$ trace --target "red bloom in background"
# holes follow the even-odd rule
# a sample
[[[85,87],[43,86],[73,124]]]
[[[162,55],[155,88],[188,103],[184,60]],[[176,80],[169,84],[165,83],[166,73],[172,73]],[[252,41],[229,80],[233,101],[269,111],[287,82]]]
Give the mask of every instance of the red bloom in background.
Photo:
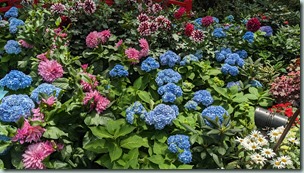
[[[202,20],[202,25],[206,27],[207,27],[213,23],[214,21],[212,16],[205,16],[207,17],[203,17]]]
[[[252,18],[249,20],[248,21],[246,25],[247,30],[250,31],[254,32],[258,30],[259,30],[259,29],[261,25],[260,21],[256,18]]]
[[[59,28],[63,29],[63,28],[68,26],[71,22],[71,19],[69,17],[65,16],[60,16],[61,20],[61,22],[59,26]]]
[[[178,9],[179,10],[174,13],[174,17],[175,19],[179,19],[185,14],[186,10],[186,8],[182,7]]]
[[[289,118],[291,118],[293,114],[292,105],[292,104],[288,102],[286,103],[282,103],[274,105],[271,108],[267,109],[271,112],[279,113],[283,114]],[[298,118],[296,118],[296,122],[298,122],[299,124]]]
[[[192,33],[194,30],[194,25],[190,23],[187,23],[185,27],[185,31],[184,32],[186,36],[190,37]]]
[[[288,25],[290,23],[287,21],[282,22],[286,25]]]

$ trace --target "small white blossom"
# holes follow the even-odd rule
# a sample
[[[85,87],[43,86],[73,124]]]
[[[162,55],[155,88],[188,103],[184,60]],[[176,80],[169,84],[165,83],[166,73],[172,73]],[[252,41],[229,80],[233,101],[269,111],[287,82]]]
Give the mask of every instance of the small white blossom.
[[[278,158],[278,162],[279,161],[284,165],[292,165],[292,162],[290,157],[288,156],[282,156]]]
[[[261,154],[267,158],[271,158],[275,156],[277,154],[275,153],[274,153],[272,149],[268,148],[263,148],[261,152]]]
[[[288,138],[288,141],[296,145],[299,145],[300,144],[299,140],[293,137],[289,137],[291,138]]]
[[[261,155],[257,153],[255,153],[250,156],[250,157],[254,163],[258,164],[262,166],[264,166],[265,162],[266,162],[266,158]]]
[[[248,148],[246,149],[254,151],[260,149],[261,147],[257,144],[259,143],[253,142],[248,144]]]
[[[285,165],[282,164],[281,161],[280,161],[277,159],[271,161],[270,162],[273,167],[274,168],[281,169],[285,168]]]

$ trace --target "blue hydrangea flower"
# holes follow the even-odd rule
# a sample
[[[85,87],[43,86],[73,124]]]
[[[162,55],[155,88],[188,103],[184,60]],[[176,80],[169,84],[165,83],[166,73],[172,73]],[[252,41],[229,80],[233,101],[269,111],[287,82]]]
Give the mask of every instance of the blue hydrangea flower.
[[[192,155],[190,151],[191,150],[185,150],[185,151],[179,154],[178,157],[179,161],[185,164],[187,164],[191,162],[192,160]]]
[[[18,8],[14,7],[12,7],[5,13],[4,17],[7,18],[13,17],[16,18],[18,17]]]
[[[232,15],[230,15],[226,17],[227,20],[231,22],[234,20],[234,16]]]
[[[7,142],[5,141],[10,141],[11,139],[9,137],[2,135],[0,135],[0,143],[2,141]],[[4,150],[5,151],[0,152],[0,156],[7,154],[8,151],[10,147],[9,147]]]
[[[226,59],[225,62],[226,63],[230,65],[235,65],[237,60],[240,59],[239,55],[236,53],[231,53],[233,54],[229,54]]]
[[[3,98],[1,103],[0,106],[0,120],[4,122],[16,122],[22,116],[26,118],[30,116],[31,112],[31,111],[35,106],[34,102],[26,95],[17,95],[13,94],[15,95],[10,95]]]
[[[191,110],[197,110],[198,103],[192,100],[191,100],[187,102],[184,106],[186,109]]]
[[[236,63],[239,67],[243,67],[245,63],[244,59],[240,58],[239,57],[236,61]]]
[[[205,90],[198,90],[200,91],[196,91],[194,94],[193,101],[195,101],[195,102],[203,104],[204,106],[208,106],[212,104],[214,100],[213,99],[209,91]]]
[[[253,43],[254,39],[254,33],[250,31],[247,31],[243,36],[242,38],[250,43]]]
[[[198,18],[194,20],[195,23],[200,26],[202,25],[202,18]]]
[[[145,116],[147,112],[145,108],[143,106],[139,101],[136,101],[134,104],[127,108],[126,113],[126,120],[129,124],[133,124],[134,120],[134,116],[135,114],[140,116],[143,119]]]
[[[226,88],[228,88],[232,87],[236,85],[238,86],[238,90],[240,91],[241,90],[240,83],[239,81],[234,82],[232,81],[233,82],[228,82],[226,86]]]
[[[18,42],[14,40],[8,40],[6,46],[5,44],[4,48],[6,52],[6,53],[11,54],[19,54],[21,52],[21,48]]]
[[[240,21],[245,25],[247,24],[248,20],[247,19],[244,19]]]
[[[218,38],[222,38],[226,37],[226,34],[223,30],[223,28],[215,28],[212,34],[213,34],[214,37]]]
[[[16,70],[11,70],[10,73],[6,74],[5,77],[0,80],[0,86],[10,88],[8,89],[14,90],[23,89],[29,87],[31,85],[32,79],[29,75],[25,75],[23,72]]]
[[[191,145],[190,146],[190,141],[189,136],[185,135],[177,134],[178,135],[173,135],[168,138],[167,141],[168,146],[171,146],[169,145],[172,144],[176,144],[171,147],[171,148],[169,147],[169,150],[174,153],[177,153],[178,151],[178,149],[185,150],[189,150]]]
[[[11,34],[15,34],[18,30],[18,27],[24,25],[24,22],[21,20],[16,18],[12,18],[10,21],[9,28],[9,30]]]
[[[212,17],[214,22],[219,23],[219,19],[216,17]]]
[[[194,55],[195,56],[200,60],[200,58],[201,60],[203,56],[203,52],[200,48],[200,50],[197,50]]]
[[[183,59],[184,60],[180,61],[180,65],[183,65],[181,66],[188,64],[189,64],[193,61],[198,61],[199,60],[198,57],[197,57],[192,54],[188,54],[190,55],[186,55]]]
[[[251,86],[259,88],[259,87],[263,87],[263,85],[257,80],[253,80],[250,82]]]
[[[178,97],[182,96],[182,91],[181,87],[176,85],[177,84],[171,83],[167,83],[169,84],[164,85],[160,87],[159,87],[158,91],[159,95],[162,95],[162,100],[165,102],[169,102],[173,103],[176,99]]]
[[[273,28],[272,30],[271,26],[263,26],[259,28],[261,29],[260,30],[266,33],[264,36],[268,37],[272,36],[273,32]]]
[[[54,95],[52,94],[55,93],[55,96],[58,97],[61,90],[60,88],[54,86],[54,85],[46,83],[43,83],[38,86],[38,87],[33,90],[30,97],[37,103],[41,102],[40,101],[39,95],[41,94],[45,94],[48,96]]]
[[[149,57],[143,61],[141,65],[141,70],[146,71],[144,72],[149,72],[155,69],[158,69],[160,66],[159,62],[157,62],[153,57]]]
[[[160,104],[159,104],[151,111],[146,114],[145,118],[145,122],[149,125],[154,125],[155,129],[160,130],[162,130],[166,125],[170,125],[174,119],[178,116],[178,109],[176,105],[168,106],[170,105]]]
[[[113,69],[109,72],[109,75],[112,77],[125,77],[129,75],[128,71],[123,68],[125,67],[119,64],[118,64],[116,65],[115,65]]]
[[[248,55],[247,51],[243,50],[239,50],[235,52],[241,57],[239,58],[245,59],[249,56]]]
[[[182,79],[181,75],[177,72],[171,69],[165,69],[163,70],[158,72],[157,76],[155,80],[158,86],[161,86],[167,83],[176,83]]]
[[[207,117],[211,119],[212,120],[216,120],[216,117],[218,117],[219,122],[220,126],[223,122],[224,120],[224,115],[228,116],[229,115],[227,111],[221,106],[210,106],[206,108],[202,111],[202,114],[201,112],[202,117]],[[211,127],[212,126],[209,121],[205,119],[206,126],[207,125]]]
[[[169,65],[167,66],[172,67],[177,64],[178,64],[181,58],[179,58],[181,57],[172,51],[170,50],[164,53],[165,54],[160,55],[160,61],[161,65]]]
[[[221,62],[224,60],[225,60],[226,56],[225,58],[225,55],[220,52],[216,51],[215,53],[216,61]]]
[[[237,67],[236,66],[232,66],[226,63],[226,64],[223,65],[221,69],[221,71],[224,75],[229,74],[233,76],[239,75],[238,74],[239,72]]]

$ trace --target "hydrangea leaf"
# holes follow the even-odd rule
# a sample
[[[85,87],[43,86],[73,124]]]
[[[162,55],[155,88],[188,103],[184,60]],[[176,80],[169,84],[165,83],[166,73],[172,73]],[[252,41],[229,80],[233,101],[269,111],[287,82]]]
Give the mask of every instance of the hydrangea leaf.
[[[0,100],[9,92],[3,89],[5,88],[2,87],[0,87]]]

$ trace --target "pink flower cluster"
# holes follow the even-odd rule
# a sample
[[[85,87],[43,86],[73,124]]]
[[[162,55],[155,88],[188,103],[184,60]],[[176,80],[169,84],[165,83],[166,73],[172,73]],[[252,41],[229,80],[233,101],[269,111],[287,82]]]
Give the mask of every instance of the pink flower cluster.
[[[65,5],[64,5],[61,3],[57,3],[53,4],[50,8],[51,12],[53,13],[57,13],[62,14],[66,9]]]
[[[155,18],[155,20],[153,16],[148,16],[147,14],[143,13],[141,13],[137,18],[137,19],[140,23],[137,29],[137,30],[141,36],[148,36],[152,34],[158,30],[160,29],[169,30],[171,29],[171,21],[165,17],[161,15]]]
[[[180,19],[186,12],[186,8],[182,7],[180,7],[174,14],[174,18],[176,19]]]
[[[207,27],[213,23],[214,21],[212,16],[205,16],[207,17],[203,17],[202,20],[202,25],[206,27]]]
[[[33,45],[31,45],[24,40],[20,39],[22,40],[19,40],[19,44],[23,47],[26,48],[30,49],[28,48],[33,48]]]
[[[51,82],[50,83],[59,78],[63,76],[63,72],[64,72],[61,64],[60,64],[55,60],[47,60],[47,59],[45,60],[40,62],[38,66],[38,74],[42,77],[44,81],[49,82]]]
[[[101,113],[102,112],[106,109],[110,102],[107,98],[104,97],[96,90],[88,92],[85,93],[85,97],[83,101],[83,104],[86,105],[90,104],[90,108],[91,110],[95,108],[95,111],[96,109],[97,113]]]
[[[111,34],[110,30],[105,30],[100,32],[94,31],[92,32],[87,35],[86,39],[86,43],[87,47],[91,48],[95,48],[99,46],[97,45],[104,44],[108,41],[109,37],[110,39]]]
[[[56,150],[53,148],[53,144],[49,141],[45,141],[47,142],[41,142],[29,145],[27,148],[27,149],[23,155],[22,154],[23,159],[22,160],[23,164],[26,169],[45,169],[45,165],[41,162]]]
[[[30,119],[32,120],[30,121],[44,121],[44,115],[45,114],[41,113],[39,106],[38,108],[34,109],[31,110],[33,114],[32,116],[34,117]]]
[[[141,49],[139,52],[137,49],[133,48],[129,48],[125,50],[125,53],[128,58],[128,59],[132,60],[133,63],[138,63],[141,58],[144,57],[148,56],[149,52],[149,45],[146,39],[143,38],[139,40],[139,45],[141,48]]]
[[[94,90],[98,85],[99,84],[96,78],[96,76],[88,73],[85,73],[83,74],[88,76],[90,80],[86,80],[88,79],[84,80],[82,79],[80,82],[80,83],[82,86],[83,90],[88,92]]]
[[[12,139],[13,142],[19,141],[22,145],[25,142],[32,143],[30,142],[35,142],[39,141],[41,137],[45,131],[45,129],[40,126],[31,126],[27,119],[26,121],[25,119],[22,129],[17,129],[17,133],[16,134]]]
[[[52,107],[56,101],[56,97],[52,96],[50,97],[46,99],[44,99],[43,97],[42,102],[46,104],[47,106]]]

